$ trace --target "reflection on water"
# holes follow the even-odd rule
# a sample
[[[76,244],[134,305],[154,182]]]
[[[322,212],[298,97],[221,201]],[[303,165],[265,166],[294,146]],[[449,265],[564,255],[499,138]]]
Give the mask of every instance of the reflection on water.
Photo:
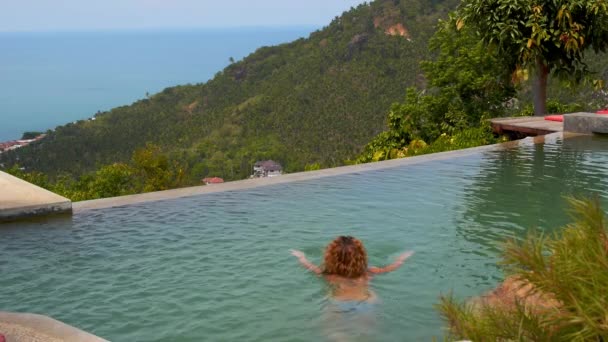
[[[520,236],[528,229],[552,230],[564,225],[568,220],[566,196],[588,196],[596,194],[608,199],[608,140],[600,137],[575,137],[558,144],[523,144],[518,149],[488,153],[480,166],[479,172],[472,185],[465,190],[463,205],[467,206],[457,229],[463,237],[493,251],[498,251],[499,243],[507,238]]]
[[[542,145],[524,144],[516,148],[409,166],[295,183],[81,213],[68,220],[3,225],[0,234],[0,303],[2,310],[34,312],[50,315],[113,341],[314,341],[335,339],[380,341],[427,340],[442,333],[440,320],[433,308],[439,294],[453,290],[461,296],[477,294],[493,287],[503,277],[496,265],[500,243],[507,237],[518,237],[528,228],[553,229],[569,222],[563,211],[564,195],[597,193],[608,199],[608,139],[575,138]],[[323,247],[334,237],[342,234],[358,236],[365,243],[371,265],[386,265],[402,250],[416,250],[416,254],[397,271],[375,278],[371,285],[383,302],[372,311],[374,317],[329,315],[326,288],[323,280],[303,271],[289,253],[290,248],[302,249],[315,263],[320,261]]]
[[[359,302],[344,302],[328,300],[322,309],[321,317],[322,321],[322,333],[327,340],[339,342],[344,341],[373,341],[377,335],[377,325],[378,315],[381,309],[381,303]]]

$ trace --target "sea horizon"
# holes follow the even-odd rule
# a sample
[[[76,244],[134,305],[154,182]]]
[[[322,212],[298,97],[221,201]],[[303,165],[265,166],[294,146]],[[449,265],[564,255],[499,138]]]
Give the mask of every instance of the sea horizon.
[[[275,26],[267,25],[254,25],[232,26],[219,26],[197,27],[148,27],[126,28],[104,28],[82,29],[56,29],[34,30],[0,30],[0,35],[5,34],[70,34],[107,33],[144,33],[163,32],[167,33],[184,32],[224,32],[250,30],[263,31],[274,31],[295,30],[304,29],[314,31],[323,27],[315,25],[306,25],[279,25]]]
[[[6,52],[0,55],[0,103],[0,141],[19,139],[25,131],[45,131],[70,122],[91,118],[97,113],[130,104],[169,87],[187,84],[197,84],[206,82],[230,63],[228,59],[240,60],[261,47],[286,43],[306,36],[319,28],[311,26],[280,26],[276,27],[246,26],[221,28],[191,28],[57,31],[0,31],[0,45],[4,46]]]

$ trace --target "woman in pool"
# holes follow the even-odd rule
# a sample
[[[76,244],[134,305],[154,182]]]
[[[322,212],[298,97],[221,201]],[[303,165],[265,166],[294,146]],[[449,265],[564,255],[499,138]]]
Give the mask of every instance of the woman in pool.
[[[303,252],[296,250],[291,251],[292,255],[296,256],[300,262],[305,268],[318,275],[324,277],[331,287],[331,302],[343,311],[360,311],[376,301],[375,295],[369,288],[369,282],[374,275],[393,271],[400,267],[406,259],[413,255],[411,251],[402,253],[392,264],[384,267],[368,267],[366,251],[361,241],[351,236],[339,236],[331,242],[325,249],[323,266],[313,265],[306,257]]]
[[[390,265],[383,267],[368,267],[366,251],[361,241],[351,236],[339,236],[326,247],[322,266],[315,265],[308,260],[303,252],[295,250],[290,251],[305,268],[318,275],[324,277],[331,289],[327,309],[323,322],[325,332],[328,338],[335,341],[351,341],[354,336],[366,340],[373,337],[374,332],[375,313],[373,309],[377,300],[376,296],[369,288],[369,282],[374,275],[393,271],[400,267],[406,259],[411,256],[414,252],[404,252]]]

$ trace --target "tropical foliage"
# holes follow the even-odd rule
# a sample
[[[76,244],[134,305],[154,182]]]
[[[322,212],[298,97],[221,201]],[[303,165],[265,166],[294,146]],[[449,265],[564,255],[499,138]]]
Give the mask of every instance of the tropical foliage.
[[[146,147],[135,151],[129,163],[115,163],[103,166],[96,171],[82,175],[77,178],[66,176],[61,176],[54,180],[39,172],[24,172],[20,167],[16,165],[6,170],[10,174],[47,189],[75,201],[94,199],[162,190],[178,187],[186,184],[184,167],[177,162],[171,160],[162,152],[158,146],[148,145]]]
[[[496,141],[485,119],[494,116],[501,116],[507,109],[506,102],[517,94],[511,79],[511,75],[502,57],[495,51],[488,51],[474,33],[466,29],[457,30],[454,15],[449,20],[440,22],[438,30],[430,41],[430,48],[437,53],[435,60],[421,63],[428,83],[426,90],[419,90],[413,87],[409,88],[404,103],[394,104],[388,115],[388,130],[381,133],[369,143],[357,161],[362,162],[376,161],[417,154],[468,147],[491,143]]]
[[[604,213],[597,198],[593,200],[571,199],[573,223],[551,236],[531,232],[523,241],[511,240],[506,244],[502,264],[509,277],[511,286],[502,285],[493,293],[469,302],[461,302],[450,296],[443,297],[439,309],[449,325],[451,338],[478,341],[602,341],[608,340],[608,299],[606,292],[608,285],[608,230],[606,226]]]
[[[583,53],[588,49],[592,49],[596,52],[605,51],[608,46],[608,2],[604,0],[560,0],[556,1],[500,0],[495,1],[475,0],[463,0],[459,8],[458,29],[472,25],[486,45],[496,49],[504,56],[513,56],[506,60],[512,70],[532,69],[536,74],[534,87],[536,115],[543,115],[547,113],[545,106],[548,75],[552,72],[573,76],[580,80],[587,71]],[[597,86],[602,86],[599,80]]]

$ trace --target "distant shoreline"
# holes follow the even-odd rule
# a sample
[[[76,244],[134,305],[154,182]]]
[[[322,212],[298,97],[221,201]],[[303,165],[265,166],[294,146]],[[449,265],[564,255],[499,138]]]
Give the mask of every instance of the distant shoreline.
[[[0,143],[0,154],[9,151],[24,147],[32,143],[33,142],[38,141],[44,138],[47,134],[42,133],[44,134],[39,134],[39,135],[32,139],[24,139],[12,140],[1,142]]]
[[[229,64],[230,57],[240,60],[262,46],[270,46],[289,42],[308,35],[315,27],[291,26],[274,28],[262,27],[248,27],[223,29],[167,29],[60,31],[0,31],[0,45],[6,53],[0,54],[0,64],[3,68],[3,79],[11,81],[0,83],[0,141],[19,140],[23,131],[45,131],[70,122],[91,118],[98,111],[104,112],[145,98],[146,93],[154,94],[168,87],[206,82]]]
[[[248,25],[244,26],[218,27],[179,27],[157,28],[153,27],[145,28],[118,28],[96,29],[79,29],[43,30],[24,30],[0,31],[0,35],[41,35],[72,34],[76,35],[85,34],[111,34],[118,33],[122,34],[127,33],[139,34],[146,33],[196,33],[205,32],[216,33],[233,32],[240,33],[249,31],[262,32],[271,32],[297,30],[297,31],[308,30],[308,32],[312,32],[316,30],[321,29],[323,25],[296,25],[274,26],[261,26]]]

